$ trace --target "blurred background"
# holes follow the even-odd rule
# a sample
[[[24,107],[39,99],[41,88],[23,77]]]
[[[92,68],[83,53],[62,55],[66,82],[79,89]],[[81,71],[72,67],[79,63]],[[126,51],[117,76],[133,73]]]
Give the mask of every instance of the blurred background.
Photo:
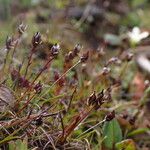
[[[129,30],[134,27],[137,26],[145,30],[149,30],[150,20],[150,0],[0,0],[0,48],[4,43],[7,35],[11,35],[16,29],[17,26],[22,22],[28,26],[26,38],[29,42],[34,32],[40,31],[45,37],[46,40],[47,38],[49,42],[58,42],[65,47],[71,47],[77,43],[81,43],[87,48],[97,49],[104,39],[108,39],[110,41],[111,45],[115,46],[119,44],[119,40],[118,35],[121,35]]]

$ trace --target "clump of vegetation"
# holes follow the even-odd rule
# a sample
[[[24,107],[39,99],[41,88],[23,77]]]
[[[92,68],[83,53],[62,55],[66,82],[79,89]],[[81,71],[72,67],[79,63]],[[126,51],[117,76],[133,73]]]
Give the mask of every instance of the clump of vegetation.
[[[23,36],[27,26],[21,23],[18,28],[18,32],[11,37],[7,37],[5,47],[0,51],[3,55],[1,59],[0,82],[0,147],[3,149],[29,149],[101,149],[133,150],[140,149],[140,147],[149,147],[149,125],[145,116],[146,110],[145,106],[148,102],[147,98],[149,95],[149,83],[143,84],[143,93],[138,93],[138,88],[135,87],[133,80],[138,71],[134,59],[134,51],[117,51],[112,58],[106,48],[110,45],[104,42],[100,48],[94,51],[90,50],[88,51],[78,44],[68,52],[60,47],[62,46],[56,43],[51,43],[38,32],[33,35],[30,45],[24,45]],[[27,56],[25,49],[29,48]],[[45,52],[45,46],[48,51]],[[144,134],[145,138],[141,138]]]

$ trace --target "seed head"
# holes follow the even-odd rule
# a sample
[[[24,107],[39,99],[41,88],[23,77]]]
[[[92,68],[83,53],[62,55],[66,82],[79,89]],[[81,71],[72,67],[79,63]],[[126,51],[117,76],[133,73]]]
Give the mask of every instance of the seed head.
[[[12,37],[7,37],[6,42],[6,49],[9,50],[13,48],[14,46],[14,41]]]
[[[81,62],[86,62],[88,59],[89,55],[89,51],[88,51],[82,55],[80,59]]]
[[[29,88],[30,84],[28,80],[23,77],[19,77],[18,82],[19,86],[25,88]]]
[[[13,81],[18,79],[20,77],[20,73],[16,70],[14,68],[11,72],[11,77]]]
[[[95,90],[90,96],[87,101],[87,103],[89,106],[94,105],[95,105],[96,99],[97,98],[95,92]]]
[[[110,121],[115,118],[115,111],[111,111],[113,112],[108,113],[105,118],[106,121]]]
[[[109,71],[111,71],[109,67],[104,67],[102,71],[102,75],[106,76],[107,75],[111,72]]]
[[[32,41],[32,43],[33,47],[37,47],[40,43],[41,45],[42,39],[41,41],[41,36],[40,32],[38,32],[33,36]]]
[[[43,124],[43,120],[42,117],[38,117],[35,121],[35,125],[37,126],[41,126]]]
[[[21,36],[25,31],[27,27],[27,25],[24,25],[22,22],[18,27],[18,31]]]
[[[133,53],[129,53],[131,52],[127,53],[126,58],[127,61],[131,61],[133,57]]]
[[[60,48],[60,45],[58,44],[56,44],[52,46],[51,51],[51,56],[57,56],[59,52]]]
[[[38,83],[34,86],[34,90],[35,90],[37,94],[40,94],[42,90],[42,84],[40,82]]]
[[[119,58],[117,57],[113,57],[109,59],[107,64],[105,65],[107,66],[111,64],[120,64],[121,62]]]
[[[80,44],[77,44],[73,50],[73,55],[76,56],[77,56],[80,51],[82,47]]]

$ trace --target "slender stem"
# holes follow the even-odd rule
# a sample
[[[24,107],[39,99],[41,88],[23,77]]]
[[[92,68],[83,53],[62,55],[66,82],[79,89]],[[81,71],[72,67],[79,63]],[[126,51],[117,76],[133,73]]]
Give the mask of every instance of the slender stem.
[[[21,113],[24,109],[25,108],[27,107],[29,103],[35,95],[34,93],[31,97],[30,99],[29,97],[29,99],[24,105],[18,112],[17,114]]]
[[[47,69],[50,63],[54,58],[52,56],[52,58],[48,60],[48,61],[44,66],[39,72],[33,81],[32,80],[31,87],[39,77],[43,72],[44,71]]]
[[[123,68],[120,73],[119,78],[121,78],[125,72],[128,66],[128,62],[126,62],[123,67]]]
[[[18,38],[15,43],[15,45],[13,49],[12,56],[9,66],[9,71],[13,62],[14,55],[16,51],[16,49],[18,45],[19,38]]]
[[[30,53],[28,60],[27,66],[25,71],[24,78],[25,78],[28,72],[29,66],[31,65],[32,55],[33,57],[33,52],[35,48],[36,47],[33,47]]]
[[[76,86],[70,98],[70,99],[67,109],[67,113],[69,111],[71,104],[72,101],[75,93],[76,93]]]
[[[79,64],[81,63],[80,59],[78,62],[71,67],[63,74],[50,86],[49,85],[48,89],[41,97],[45,96],[53,86],[57,83],[59,82],[57,81],[61,81],[59,80],[63,77],[70,71]]]
[[[33,85],[35,82],[43,72],[44,71],[46,70],[49,65],[49,63],[55,58],[51,57],[53,58],[49,59],[42,69],[41,69],[35,78],[32,82],[30,86],[24,93],[18,101],[18,104],[26,94],[27,92],[31,90]],[[24,107],[24,108],[21,108],[24,109],[25,108],[32,99],[36,94],[35,92],[32,97],[27,101]],[[18,112],[22,111],[21,109],[20,111]]]
[[[64,130],[65,132],[63,120],[61,113],[59,113],[61,123],[62,129],[62,136],[64,136]]]
[[[6,55],[4,61],[3,71],[4,73],[5,69],[8,57],[10,51],[8,50],[7,49]]]
[[[95,125],[85,131],[78,136],[77,138],[81,137],[83,135],[92,129],[93,129],[99,125],[105,122],[105,119],[101,121]]]

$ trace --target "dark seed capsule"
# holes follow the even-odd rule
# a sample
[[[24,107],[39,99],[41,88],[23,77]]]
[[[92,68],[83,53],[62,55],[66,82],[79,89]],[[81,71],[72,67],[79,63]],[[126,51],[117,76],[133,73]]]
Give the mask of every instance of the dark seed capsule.
[[[105,119],[106,121],[110,121],[115,118],[115,111],[114,111],[110,112],[110,113],[106,115]]]
[[[40,117],[35,120],[35,125],[37,126],[41,126],[43,123],[42,117]]]
[[[127,53],[126,58],[127,61],[131,61],[133,57],[133,53]]]
[[[104,76],[109,74],[111,70],[109,69],[111,68],[105,67],[104,67],[102,71],[102,75],[104,75]]]
[[[14,42],[12,37],[7,37],[6,42],[6,49],[9,50],[13,48],[14,46]]]
[[[96,99],[96,97],[95,90],[90,96],[87,101],[87,103],[90,107],[90,105],[95,105]]]
[[[74,57],[73,53],[71,52],[69,52],[68,55],[69,60],[72,60]]]
[[[37,47],[40,43],[41,45],[42,40],[41,39],[41,35],[38,31],[33,37],[32,39],[32,43],[33,47]]]
[[[77,56],[81,49],[82,48],[80,44],[77,44],[73,50],[74,57],[75,56]]]
[[[104,90],[102,90],[97,96],[97,103],[100,107],[104,102],[104,98],[103,100],[104,94]]]
[[[80,59],[81,62],[86,62],[88,59],[89,55],[89,51],[88,51],[82,55]]]
[[[40,94],[42,90],[42,84],[40,82],[38,83],[34,86],[34,90],[35,90],[37,94]]]
[[[135,117],[131,117],[129,120],[129,123],[132,125],[136,124],[135,123],[136,118]]]
[[[18,31],[21,36],[25,31],[27,27],[27,26],[22,23],[18,26]]]
[[[52,46],[51,51],[51,56],[57,56],[59,52],[60,48],[60,45],[58,44],[56,44]]]

